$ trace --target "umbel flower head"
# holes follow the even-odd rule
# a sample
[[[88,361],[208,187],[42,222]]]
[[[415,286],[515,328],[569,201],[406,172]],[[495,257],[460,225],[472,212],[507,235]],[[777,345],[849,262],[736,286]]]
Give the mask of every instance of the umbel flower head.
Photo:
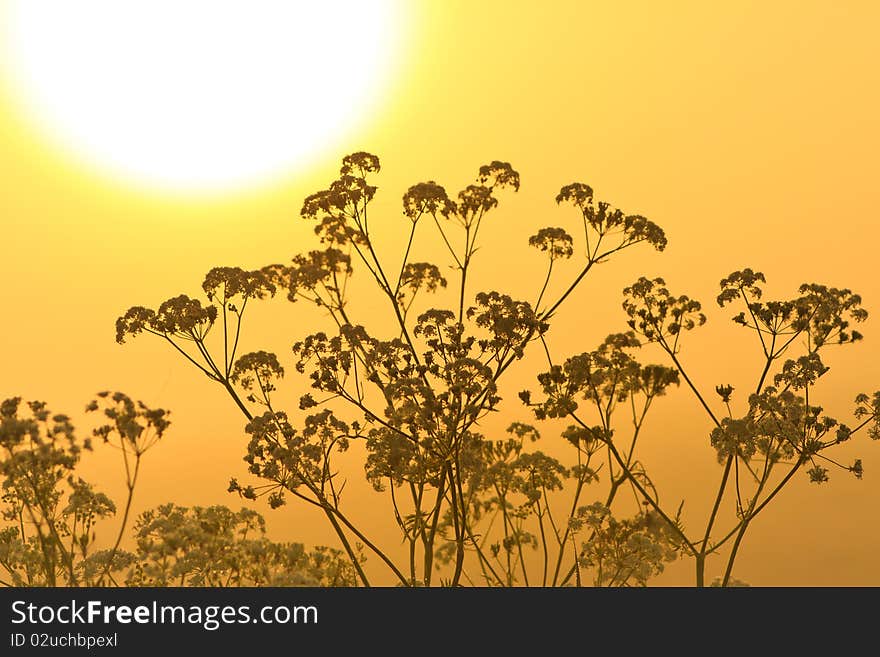
[[[547,227],[538,231],[538,233],[529,238],[529,245],[539,249],[541,251],[547,253],[551,260],[562,258],[570,258],[573,254],[573,239],[564,229],[557,227]]]
[[[135,336],[146,330],[161,335],[172,335],[191,340],[195,336],[202,338],[207,334],[217,317],[217,308],[211,304],[204,308],[200,302],[185,295],[179,295],[162,303],[156,311],[142,307],[132,307],[116,322],[116,342],[123,343],[126,336]]]
[[[701,311],[701,303],[684,295],[675,297],[671,294],[662,278],[649,279],[641,276],[635,283],[624,289],[625,299],[622,306],[629,317],[628,326],[651,342],[657,342],[703,325],[706,321],[706,317]]]
[[[599,240],[614,234],[621,235],[621,246],[643,242],[647,242],[660,252],[667,246],[667,239],[663,230],[656,224],[641,215],[628,215],[604,201],[594,202],[593,188],[583,183],[576,182],[562,187],[556,198],[557,204],[567,203],[580,210],[586,231],[593,230]]]

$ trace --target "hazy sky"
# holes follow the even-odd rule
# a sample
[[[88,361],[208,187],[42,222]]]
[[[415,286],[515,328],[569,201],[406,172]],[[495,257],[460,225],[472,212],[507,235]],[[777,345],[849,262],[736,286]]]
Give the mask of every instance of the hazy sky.
[[[343,154],[363,149],[380,155],[378,228],[384,256],[398,264],[407,226],[399,211],[399,198],[410,184],[431,178],[455,191],[470,182],[478,166],[493,159],[510,161],[523,177],[521,191],[507,196],[487,226],[476,276],[483,289],[501,286],[530,298],[539,286],[543,263],[525,243],[541,225],[576,227],[575,216],[552,201],[561,185],[577,180],[591,184],[599,197],[652,219],[666,229],[670,245],[663,254],[637,248],[602,266],[560,315],[550,338],[556,356],[592,349],[608,333],[625,329],[620,291],[640,275],[665,277],[673,290],[703,300],[710,322],[687,339],[681,356],[703,390],[721,383],[753,388],[762,363],[752,334],[737,329],[713,302],[720,278],[747,265],[765,272],[769,297],[793,295],[801,282],[822,282],[861,293],[869,312],[880,312],[880,281],[876,266],[880,196],[876,160],[880,147],[880,5],[873,2],[434,2],[415,3],[404,24],[406,42],[387,89],[346,145],[325,150],[281,182],[231,195],[171,198],[92,173],[58,150],[7,97],[0,97],[0,300],[0,398],[15,395],[46,400],[55,410],[77,414],[96,390],[118,389],[174,412],[167,442],[149,454],[135,506],[138,511],[173,497],[178,504],[239,503],[224,492],[231,475],[246,479],[241,418],[223,394],[156,340],[140,339],[121,347],[114,342],[114,320],[131,305],[155,305],[171,295],[197,292],[205,271],[216,265],[258,266],[284,260],[314,245],[311,227],[298,218],[302,198],[332,180]],[[880,532],[875,521],[880,494],[880,446],[862,437],[841,452],[841,460],[864,459],[864,481],[836,472],[826,486],[808,485],[803,474],[754,525],[737,566],[735,576],[755,584],[880,584]],[[665,500],[685,499],[685,522],[694,528],[703,524],[720,469],[708,441],[709,426],[685,389],[660,400],[641,452]],[[833,353],[824,389],[827,412],[849,420],[855,394],[880,389],[880,325],[874,316],[864,325],[865,341]],[[289,345],[312,329],[319,315],[277,299],[252,314],[245,349],[275,349],[290,367]],[[273,537],[325,543],[333,540],[322,517],[295,504],[273,512],[260,503]],[[397,535],[352,460],[350,505],[372,534],[396,543]],[[85,470],[100,486],[120,497],[123,481],[112,455],[98,451],[86,459]],[[532,373],[540,361],[526,361],[513,372],[507,393],[534,385]],[[676,563],[658,583],[691,584],[690,566]],[[517,401],[510,398],[504,420],[529,418]],[[286,394],[295,400],[305,385],[291,378]],[[372,308],[367,298],[355,301],[364,314]],[[721,564],[709,561],[710,580]]]

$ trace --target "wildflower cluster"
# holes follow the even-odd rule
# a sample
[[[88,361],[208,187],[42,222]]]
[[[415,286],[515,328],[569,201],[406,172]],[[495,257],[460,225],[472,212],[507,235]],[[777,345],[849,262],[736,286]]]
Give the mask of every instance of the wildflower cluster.
[[[586,530],[590,532],[590,539],[584,542],[579,554],[578,566],[593,570],[595,586],[646,586],[649,579],[663,572],[666,563],[673,561],[678,557],[678,546],[666,523],[655,512],[649,511],[621,520],[615,518],[608,507],[599,502],[588,506],[580,507],[570,521],[573,534],[577,535]]]
[[[20,398],[7,399],[0,406],[0,446],[6,455],[0,462],[2,482],[2,520],[10,524],[0,529],[0,565],[12,586],[100,585],[127,564],[126,557],[117,549],[125,529],[141,456],[161,438],[169,425],[166,410],[150,408],[120,393],[102,392],[86,406],[88,411],[101,411],[107,423],[94,428],[93,437],[118,448],[123,456],[129,493],[115,546],[109,550],[95,551],[97,521],[116,515],[118,509],[112,499],[75,474],[83,453],[92,450],[93,438],[78,439],[69,416],[51,413],[44,402],[23,403]]]
[[[799,296],[789,300],[773,301],[761,301],[763,294],[762,284],[766,283],[765,274],[748,269],[732,273],[721,281],[721,291],[717,299],[719,306],[724,306],[735,301],[741,301],[746,309],[733,317],[733,321],[757,332],[763,341],[772,342],[774,347],[787,344],[791,336],[807,335],[812,345],[817,348],[829,343],[843,344],[859,341],[862,337],[860,332],[852,328],[853,323],[862,323],[867,317],[867,313],[861,306],[861,298],[847,289],[840,289],[817,284],[804,284],[799,287]]]
[[[604,201],[595,201],[593,189],[588,185],[581,183],[572,183],[561,188],[555,200],[558,204],[567,203],[573,206],[581,212],[585,231],[590,227],[598,236],[593,242],[593,247],[597,250],[601,241],[617,235],[621,245],[629,245],[644,241],[660,251],[664,250],[667,244],[667,239],[663,230],[657,225],[641,215],[628,215]],[[590,254],[590,241],[588,236],[587,241],[587,249]]]
[[[183,507],[169,503],[144,512],[138,519],[134,528],[136,550],[131,554],[125,582],[130,586],[190,586],[205,587],[254,586],[353,586],[356,582],[355,572],[342,553],[322,546],[308,550],[300,543],[275,543],[266,538],[265,519],[258,513],[249,509],[234,511],[224,506],[198,507]]]
[[[663,395],[668,387],[679,383],[679,374],[677,370],[658,365],[642,365],[629,353],[642,346],[633,332],[609,335],[597,349],[568,358],[563,365],[555,365],[547,372],[537,375],[545,400],[538,404],[531,404],[531,393],[523,394],[524,401],[532,406],[538,419],[563,418],[578,410],[580,401],[585,400],[602,410],[603,414],[609,416],[613,413],[615,405],[636,396],[647,399]],[[608,430],[595,430],[594,435],[603,440]]]
[[[624,290],[623,308],[629,317],[628,326],[651,342],[665,342],[672,338],[677,344],[679,334],[703,325],[706,321],[706,317],[701,311],[701,304],[685,295],[675,296],[671,294],[662,278],[648,279],[640,276],[640,279]]]
[[[877,437],[878,400],[863,395],[857,399],[859,424],[851,428],[823,414],[812,389],[828,369],[820,353],[827,345],[855,343],[862,335],[853,327],[866,318],[859,296],[846,289],[807,283],[792,300],[764,300],[765,275],[748,268],[722,279],[718,304],[745,304],[734,320],[758,333],[764,357],[754,393],[738,397],[739,382],[714,386],[724,409],[714,408],[682,363],[682,336],[707,322],[700,302],[672,293],[662,278],[641,277],[623,291],[629,332],[611,334],[598,348],[555,362],[548,342],[554,318],[594,266],[641,242],[663,251],[666,233],[654,222],[595,199],[591,186],[578,182],[563,186],[555,200],[579,211],[581,224],[575,232],[560,226],[542,227],[527,240],[547,261],[546,275],[535,296],[524,297],[505,290],[474,291],[474,260],[485,248],[483,224],[499,213],[504,193],[520,189],[520,175],[508,162],[494,161],[479,168],[475,179],[456,194],[430,178],[406,189],[399,218],[405,250],[391,268],[374,239],[377,157],[361,151],[345,157],[334,181],[302,202],[301,217],[314,225],[317,248],[253,271],[217,268],[205,278],[206,302],[178,296],[155,310],[133,307],[117,322],[118,340],[146,332],[160,336],[224,390],[245,416],[248,445],[245,460],[256,483],[230,482],[229,491],[249,500],[263,497],[276,508],[292,497],[313,507],[326,518],[358,583],[370,585],[362,555],[375,557],[396,583],[407,586],[441,583],[457,586],[466,582],[504,586],[581,584],[589,571],[597,585],[643,584],[676,555],[695,559],[698,584],[704,584],[706,557],[729,547],[725,585],[747,526],[802,468],[815,482],[827,479],[828,451],[865,427]],[[668,509],[637,450],[650,407],[672,387],[684,383],[707,413],[709,439],[724,467],[708,524],[694,539],[681,521],[681,509]],[[290,301],[306,301],[320,309],[330,322],[298,333],[287,356],[257,349],[238,356],[246,302],[271,297],[280,291]],[[565,420],[559,431],[561,450],[533,448],[541,437],[536,428],[514,421],[504,439],[492,435],[485,420],[502,407],[502,377],[538,343],[549,364],[538,377],[540,392],[519,394],[538,421]],[[402,559],[371,539],[343,505],[345,463],[352,453],[361,454],[366,480],[384,497],[404,543]],[[349,297],[349,282],[357,267],[373,285],[382,306]],[[436,263],[412,259],[427,231],[442,246]],[[644,343],[657,345],[671,359],[669,365],[643,363],[634,356]],[[736,494],[736,516],[728,534],[717,534],[727,490]],[[615,507],[625,490],[643,510],[623,519]],[[276,393],[287,370],[305,383],[294,395]],[[588,489],[600,479],[608,488],[587,505]],[[554,508],[554,498],[573,489],[564,514]],[[206,337],[215,325],[224,331],[217,348]],[[566,282],[557,280],[570,266],[577,273]],[[861,477],[861,460],[844,468]],[[530,566],[537,552],[539,576]]]

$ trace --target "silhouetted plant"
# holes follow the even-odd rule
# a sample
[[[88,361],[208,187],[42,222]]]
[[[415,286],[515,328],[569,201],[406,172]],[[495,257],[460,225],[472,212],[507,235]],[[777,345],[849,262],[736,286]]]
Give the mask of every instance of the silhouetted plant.
[[[110,550],[94,552],[96,523],[117,513],[115,503],[74,473],[83,451],[92,449],[92,438],[78,439],[69,416],[51,413],[43,402],[22,403],[20,398],[7,399],[0,406],[0,474],[3,478],[3,520],[9,524],[0,533],[0,565],[9,577],[3,584],[16,586],[101,585],[125,564],[126,558],[118,550],[127,522],[142,457],[162,437],[169,424],[166,410],[151,408],[120,393],[101,392],[86,408],[90,411],[102,411],[106,423],[95,429],[92,436],[119,450],[124,463],[128,493],[115,544]]]
[[[162,438],[169,426],[168,411],[152,409],[122,393],[101,392],[85,409],[101,413],[104,423],[93,430],[91,438],[79,440],[68,415],[52,415],[43,402],[24,403],[16,397],[0,403],[0,474],[2,478],[4,527],[0,527],[0,566],[6,574],[0,580],[4,586],[93,586],[125,584],[131,586],[351,586],[358,582],[353,566],[340,551],[319,546],[308,551],[299,543],[277,543],[267,540],[264,517],[248,508],[235,512],[223,506],[185,508],[169,503],[141,514],[134,526],[134,551],[121,550],[143,455]],[[93,437],[120,451],[124,467],[127,496],[114,543],[111,548],[97,549],[97,522],[117,514],[115,502],[75,474],[83,451],[92,450]]]
[[[185,508],[170,503],[142,513],[135,526],[136,551],[130,558],[131,564],[125,582],[131,586],[350,586],[357,584],[356,571],[340,551],[321,547],[308,551],[299,543],[276,543],[267,539],[264,518],[255,511],[243,508],[237,513],[224,506]]]
[[[145,332],[157,335],[223,389],[246,417],[247,464],[258,483],[231,482],[228,490],[250,500],[265,496],[273,509],[292,496],[314,507],[327,519],[361,584],[370,585],[358,545],[378,559],[399,585],[432,585],[440,568],[442,584],[643,585],[679,554],[695,558],[698,584],[703,586],[705,557],[732,541],[724,582],[728,585],[737,550],[749,525],[799,469],[809,464],[813,481],[827,478],[825,450],[867,426],[877,438],[878,397],[859,396],[860,425],[850,430],[825,417],[810,399],[809,389],[824,370],[818,351],[832,342],[847,343],[861,337],[849,325],[865,318],[858,297],[845,290],[806,285],[792,302],[760,303],[762,276],[745,269],[723,281],[719,304],[742,300],[747,310],[736,321],[758,332],[767,362],[744,416],[719,419],[679,361],[682,336],[707,321],[699,302],[670,294],[662,280],[642,278],[624,291],[631,332],[611,334],[596,350],[553,364],[546,335],[559,310],[595,265],[641,242],[663,251],[667,240],[661,228],[641,215],[629,215],[596,198],[583,182],[563,186],[555,200],[576,210],[579,239],[560,227],[542,227],[527,241],[547,259],[547,269],[530,302],[497,290],[471,292],[474,259],[482,247],[481,228],[498,205],[501,192],[519,190],[520,176],[508,163],[497,161],[479,168],[476,180],[452,198],[434,181],[415,184],[403,196],[401,225],[408,229],[406,249],[393,269],[378,257],[369,209],[378,189],[370,182],[379,169],[378,157],[364,152],[345,156],[337,180],[304,200],[300,215],[314,224],[319,248],[251,272],[232,267],[213,268],[203,281],[206,302],[179,295],[152,309],[133,306],[117,322],[117,342]],[[686,533],[680,510],[666,510],[635,449],[652,402],[682,381],[694,392],[715,427],[710,438],[725,468],[712,514],[699,539]],[[280,294],[291,301],[312,303],[326,313],[330,327],[307,333],[292,344],[293,368],[311,390],[300,390],[298,408],[280,408],[274,394],[285,374],[284,359],[264,350],[239,355],[244,313],[249,301]],[[503,440],[483,435],[484,420],[502,404],[499,382],[534,342],[546,354],[549,370],[539,376],[541,399],[520,393],[539,419],[565,418],[572,423],[562,434],[570,456],[565,462],[529,446],[542,438],[536,428],[514,421]],[[340,456],[357,440],[365,446],[365,475],[376,491],[384,493],[406,550],[402,558],[371,540],[344,509]],[[373,317],[357,318],[347,288],[356,266],[363,268],[394,322],[391,331]],[[713,533],[724,492],[734,483],[740,504],[731,532],[719,538]],[[434,232],[447,263],[411,262],[413,244],[426,231]],[[644,342],[657,343],[672,365],[643,365],[632,355]],[[611,513],[621,490],[631,490],[639,504],[630,518]],[[803,356],[782,362],[771,386],[765,385],[775,364],[797,346],[799,337],[807,340]],[[455,297],[448,307],[426,305],[427,295],[440,293],[449,286]],[[583,500],[603,468],[607,491]],[[726,384],[716,389],[728,411],[734,388]],[[779,464],[789,464],[791,473],[771,484]],[[742,489],[745,476],[755,481],[751,498]],[[537,549],[539,565],[535,572],[526,553]],[[571,495],[562,512],[554,508],[561,495]],[[451,283],[442,274],[445,264],[457,274]],[[575,269],[565,281],[562,260]],[[847,468],[860,477],[861,463]]]
[[[706,557],[730,545],[720,585],[730,585],[735,561],[750,524],[802,469],[813,483],[824,483],[835,466],[861,479],[863,470],[860,458],[845,466],[828,455],[834,448],[867,427],[870,438],[877,439],[880,393],[857,395],[855,417],[857,424],[852,428],[825,414],[816,402],[815,383],[828,372],[819,354],[833,345],[852,344],[863,336],[851,326],[868,318],[859,297],[850,291],[813,284],[801,285],[798,297],[783,301],[762,301],[764,274],[747,269],[732,273],[720,282],[719,307],[738,301],[746,309],[733,317],[733,321],[756,333],[761,352],[755,389],[746,398],[743,413],[735,414],[731,405],[735,388],[727,383],[714,388],[726,414],[717,411],[692,380],[679,358],[684,334],[706,323],[700,302],[670,293],[662,279],[640,279],[624,290],[624,307],[632,333],[616,342],[622,349],[635,350],[642,346],[637,336],[660,347],[675,368],[647,368],[633,379],[649,385],[676,383],[681,376],[712,423],[709,439],[724,469],[705,528],[695,536],[682,528],[679,508],[674,515],[663,509],[655,490],[614,431],[613,418],[617,403],[627,401],[633,393],[619,382],[628,370],[639,368],[627,355],[618,356],[610,370],[616,374],[608,384],[608,371],[597,365],[597,353],[577,355],[539,377],[545,397],[532,407],[538,417],[566,417],[608,449],[612,493],[616,482],[630,482],[643,502],[663,522],[682,553],[695,559],[697,585],[704,585]],[[715,532],[725,494],[735,495],[735,516],[723,533]],[[638,405],[632,404],[633,446],[640,427]],[[601,422],[591,427],[586,411]]]
[[[572,479],[579,490],[596,478],[581,448],[574,449],[576,463],[566,466],[544,453],[523,451],[523,436],[539,437],[524,426],[514,425],[512,441],[492,442],[477,430],[482,420],[499,405],[498,381],[532,342],[543,341],[552,317],[596,263],[643,241],[662,251],[667,241],[661,229],[643,217],[627,214],[593,198],[592,189],[580,183],[564,186],[556,200],[577,208],[586,240],[579,269],[553,301],[546,301],[556,261],[574,257],[574,240],[563,228],[543,228],[528,241],[548,258],[548,270],[534,304],[496,291],[479,292],[468,305],[468,278],[478,249],[481,226],[498,204],[499,191],[519,189],[519,174],[507,163],[496,161],[480,168],[476,180],[453,199],[433,180],[412,186],[403,197],[403,215],[410,232],[406,250],[393,278],[377,255],[367,211],[377,189],[367,179],[379,170],[379,159],[365,152],[346,156],[338,178],[326,189],[307,197],[300,214],[313,222],[322,248],[252,272],[231,268],[212,269],[205,282],[208,304],[180,296],[161,304],[157,310],[133,307],[117,322],[117,341],[147,331],[162,337],[209,377],[221,384],[247,418],[249,470],[266,483],[246,486],[233,479],[229,489],[251,499],[264,495],[275,508],[290,494],[318,508],[330,522],[364,585],[369,581],[351,544],[354,539],[384,562],[400,584],[431,584],[436,561],[451,564],[446,582],[455,586],[471,576],[465,572],[466,555],[472,553],[485,584],[529,583],[523,548],[541,544],[545,564],[542,581],[547,582],[551,565],[557,570],[568,550],[569,522],[577,512],[576,507],[558,524],[546,496]],[[290,301],[305,300],[325,309],[336,330],[312,333],[293,344],[295,371],[306,376],[313,390],[300,397],[301,420],[277,407],[272,394],[285,372],[276,355],[258,351],[235,360],[246,299],[267,296],[283,290]],[[377,491],[388,491],[391,510],[407,546],[408,557],[400,565],[362,532],[343,510],[336,455],[358,439],[367,448],[366,475]],[[395,334],[382,337],[351,319],[346,289],[356,261],[366,269],[396,322]],[[436,231],[458,276],[455,308],[428,308],[411,318],[415,300],[449,285],[436,263],[411,262],[409,256],[419,227]],[[484,519],[491,523],[498,514],[503,518],[497,540],[477,527]],[[220,346],[209,345],[208,332],[221,321],[225,331]],[[541,530],[534,534],[524,527],[536,520]],[[241,280],[255,281],[247,291]]]

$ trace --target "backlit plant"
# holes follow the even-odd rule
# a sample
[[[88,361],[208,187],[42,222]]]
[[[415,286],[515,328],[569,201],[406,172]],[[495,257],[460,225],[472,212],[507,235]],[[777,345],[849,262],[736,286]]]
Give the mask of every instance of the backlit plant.
[[[718,304],[742,303],[735,321],[756,333],[764,355],[755,389],[739,396],[727,382],[716,387],[719,401],[706,398],[680,360],[684,336],[707,321],[699,302],[670,292],[662,279],[641,278],[623,291],[630,331],[612,333],[600,346],[557,364],[551,359],[547,333],[572,294],[596,265],[637,246],[664,250],[667,236],[654,222],[595,199],[593,189],[581,182],[563,186],[555,201],[574,210],[576,230],[542,227],[527,241],[547,262],[546,274],[526,296],[510,290],[483,290],[475,283],[473,263],[486,247],[481,231],[504,195],[519,190],[520,176],[508,163],[497,161],[479,168],[475,181],[453,196],[433,180],[416,184],[403,195],[401,216],[395,219],[409,234],[400,262],[389,264],[378,256],[372,209],[380,160],[372,154],[356,153],[345,157],[338,177],[325,189],[306,197],[300,215],[315,226],[316,248],[250,272],[236,267],[213,268],[203,281],[204,300],[177,295],[153,309],[133,306],[116,323],[118,342],[146,332],[159,337],[222,389],[246,418],[246,460],[253,481],[232,480],[228,490],[250,500],[265,497],[274,509],[291,498],[310,505],[327,520],[361,585],[370,585],[363,555],[377,562],[397,585],[643,585],[677,556],[694,559],[697,585],[704,585],[706,556],[726,549],[727,562],[721,583],[728,585],[737,553],[751,523],[801,469],[817,484],[828,479],[832,449],[864,428],[876,439],[880,397],[858,396],[857,423],[850,428],[823,414],[811,389],[827,370],[820,355],[833,344],[848,344],[862,337],[852,327],[867,317],[859,298],[848,290],[805,284],[793,300],[762,302],[763,275],[747,269],[723,279]],[[680,508],[666,509],[636,450],[650,408],[670,387],[689,387],[709,419],[708,438],[723,468],[711,515],[697,532],[684,526]],[[262,350],[242,354],[243,316],[251,303],[274,296],[319,307],[329,321],[320,331],[304,326],[286,357]],[[393,550],[370,538],[344,505],[344,454],[356,443],[363,444],[365,477],[384,498],[405,549]],[[539,429],[514,420],[521,406],[503,401],[499,383],[529,349],[547,355],[547,370],[536,377],[540,390],[519,395],[539,421],[559,419],[569,422],[556,446],[538,451]],[[360,268],[386,309],[387,317],[358,316],[348,283]],[[440,262],[412,262],[413,245],[430,231],[442,248]],[[293,370],[298,405],[282,406],[275,392]],[[500,411],[511,417],[506,438],[487,433],[487,417]],[[719,531],[721,502],[729,493],[737,496],[737,515]],[[644,364],[635,357],[644,344],[656,345],[668,364]],[[635,513],[618,512],[620,491],[629,490],[638,502]],[[446,289],[453,297],[447,305],[428,301]],[[842,467],[861,477],[861,461]]]

